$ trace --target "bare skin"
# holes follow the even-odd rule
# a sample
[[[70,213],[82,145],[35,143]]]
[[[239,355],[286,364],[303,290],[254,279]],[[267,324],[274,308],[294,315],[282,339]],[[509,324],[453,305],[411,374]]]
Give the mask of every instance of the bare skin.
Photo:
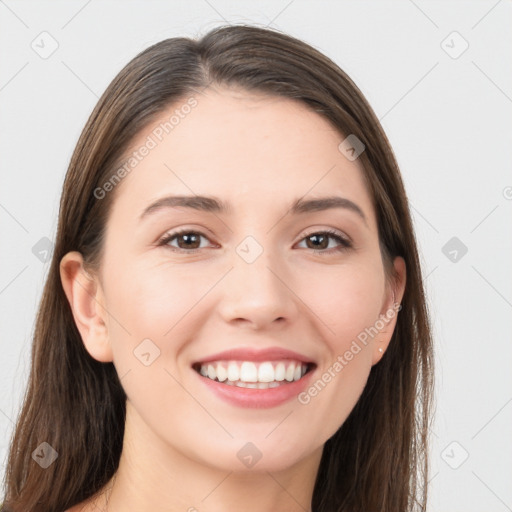
[[[171,511],[212,512],[284,510],[294,512],[309,510],[324,443],[339,429],[360,397],[372,366],[378,363],[390,340],[397,319],[395,314],[325,386],[307,405],[295,399],[274,407],[248,408],[226,403],[211,392],[191,365],[205,356],[234,347],[284,347],[305,355],[316,364],[314,383],[348,350],[357,336],[402,300],[405,284],[405,264],[401,257],[393,261],[400,280],[392,283],[386,280],[379,246],[376,217],[358,160],[350,161],[337,148],[344,138],[324,118],[291,100],[255,95],[240,90],[221,88],[194,95],[199,104],[139,162],[114,190],[115,200],[108,222],[100,276],[85,274],[80,253],[68,253],[61,261],[61,279],[86,350],[98,361],[114,363],[128,397],[124,443],[118,473],[99,496],[73,507],[69,512]],[[196,211],[185,207],[161,208],[140,219],[141,213],[156,200],[169,195],[214,196],[230,205],[231,212]],[[365,219],[349,207],[294,214],[288,212],[294,200],[334,196],[345,197],[360,207]],[[147,338],[161,351],[148,367],[134,356],[134,349]],[[239,255],[236,248],[250,235],[263,252],[250,264]],[[182,228],[200,234],[193,254],[181,235],[158,247],[163,236]],[[261,459],[250,469],[236,455],[248,441],[261,451]],[[178,107],[174,104],[162,117],[138,135],[128,153],[141,147],[156,127]],[[312,242],[328,229],[350,241],[348,249],[330,235],[318,246]]]

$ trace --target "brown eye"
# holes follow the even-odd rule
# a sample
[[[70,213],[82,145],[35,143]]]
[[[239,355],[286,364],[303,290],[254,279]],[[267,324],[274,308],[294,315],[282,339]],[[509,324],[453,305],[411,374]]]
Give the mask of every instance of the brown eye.
[[[352,247],[351,241],[341,236],[337,232],[328,230],[326,231],[316,232],[305,236],[302,240],[306,242],[306,248],[323,253],[329,254],[333,251],[340,251]],[[339,246],[329,247],[331,239],[338,243]]]
[[[330,254],[350,248],[352,245],[350,241],[336,232],[327,230],[325,231],[315,232],[305,236],[301,241],[306,241],[306,248],[311,249],[317,253],[322,254]],[[173,251],[193,253],[207,247],[201,247],[201,238],[209,240],[204,234],[187,229],[166,234],[157,245],[167,247]],[[331,245],[334,240],[334,246]]]
[[[182,250],[186,252],[194,252],[200,249],[201,242],[201,238],[208,239],[201,233],[189,230],[183,230],[176,232],[167,234],[162,238],[158,244],[160,246],[167,246],[173,250]],[[176,239],[177,246],[169,244]]]

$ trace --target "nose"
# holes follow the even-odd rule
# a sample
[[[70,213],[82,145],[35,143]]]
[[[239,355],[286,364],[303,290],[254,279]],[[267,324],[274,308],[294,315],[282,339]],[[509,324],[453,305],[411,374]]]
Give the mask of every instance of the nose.
[[[250,264],[236,254],[233,260],[233,268],[223,281],[222,288],[222,297],[217,308],[224,321],[228,323],[254,329],[263,329],[273,324],[289,324],[296,316],[298,312],[297,298],[293,292],[293,284],[285,269],[274,260],[265,251],[254,261]]]

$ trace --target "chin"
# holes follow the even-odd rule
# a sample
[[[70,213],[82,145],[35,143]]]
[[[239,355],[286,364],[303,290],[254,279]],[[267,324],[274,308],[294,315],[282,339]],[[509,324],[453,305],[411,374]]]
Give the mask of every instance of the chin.
[[[283,452],[283,443],[273,443],[267,440],[258,444],[258,440],[254,442],[248,441],[243,442],[238,439],[233,442],[236,447],[217,451],[206,458],[204,451],[201,458],[208,466],[230,472],[235,472],[241,474],[252,474],[260,472],[278,472],[286,470],[297,464],[311,452],[305,453],[304,448],[299,439],[296,443],[286,444]],[[297,446],[301,447],[300,451],[297,450]]]

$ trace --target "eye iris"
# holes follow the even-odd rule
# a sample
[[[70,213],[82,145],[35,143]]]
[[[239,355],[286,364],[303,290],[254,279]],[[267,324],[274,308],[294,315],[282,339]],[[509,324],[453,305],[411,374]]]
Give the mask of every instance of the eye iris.
[[[322,248],[327,248],[328,246],[328,238],[330,237],[320,234],[321,235],[315,234],[314,234],[307,237],[307,240],[313,240],[316,242],[318,242],[320,238],[321,240],[320,244],[316,244],[311,248],[315,249]]]
[[[188,233],[190,234],[181,234],[177,236],[178,244],[179,246],[179,240],[182,239],[186,242],[184,247],[191,248],[198,248],[200,244],[199,237],[198,235],[192,233],[192,234]],[[188,243],[191,242],[193,243]]]

